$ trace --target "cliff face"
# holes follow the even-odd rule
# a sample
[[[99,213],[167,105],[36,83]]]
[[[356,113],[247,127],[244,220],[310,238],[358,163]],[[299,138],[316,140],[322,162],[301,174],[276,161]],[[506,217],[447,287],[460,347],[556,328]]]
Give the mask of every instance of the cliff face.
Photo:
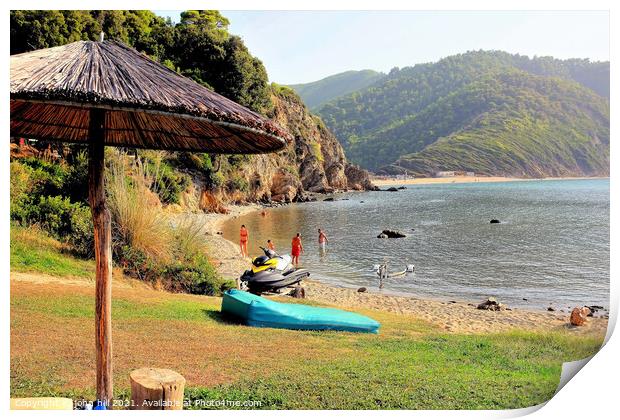
[[[318,193],[328,193],[337,190],[364,190],[373,188],[366,171],[347,162],[343,149],[336,138],[327,128],[319,117],[311,114],[301,100],[291,89],[283,87],[274,87],[272,91],[272,100],[274,107],[268,116],[293,136],[294,140],[283,150],[275,154],[247,156],[237,165],[221,165],[218,169],[225,181],[221,186],[213,187],[195,178],[195,187],[186,193],[195,197],[185,197],[188,202],[198,202],[201,209],[212,211],[221,211],[222,204],[234,202],[282,202],[305,201],[307,192]]]

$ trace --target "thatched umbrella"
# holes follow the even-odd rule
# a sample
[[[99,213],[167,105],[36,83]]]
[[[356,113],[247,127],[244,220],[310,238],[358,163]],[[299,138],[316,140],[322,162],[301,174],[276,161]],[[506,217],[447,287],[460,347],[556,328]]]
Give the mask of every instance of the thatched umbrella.
[[[111,291],[111,274],[112,264],[110,215],[106,207],[104,184],[104,145],[154,149],[195,151],[217,153],[263,153],[277,151],[285,146],[289,135],[272,122],[234,102],[219,95],[118,42],[108,41],[80,41],[67,45],[11,56],[10,96],[11,108],[11,135],[23,137],[87,144],[89,149],[89,199],[94,225],[96,271],[96,314],[97,398],[108,403],[112,400]]]

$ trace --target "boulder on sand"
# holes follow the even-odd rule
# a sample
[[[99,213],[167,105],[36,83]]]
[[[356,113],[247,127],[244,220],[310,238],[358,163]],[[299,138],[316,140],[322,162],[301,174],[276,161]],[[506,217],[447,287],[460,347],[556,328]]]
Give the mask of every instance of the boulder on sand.
[[[306,295],[305,293],[305,289],[302,286],[298,285],[287,294],[290,296],[300,299],[304,299]]]
[[[406,237],[406,235],[398,231],[393,230],[385,229],[376,237],[381,238],[402,238]]]
[[[577,326],[581,326],[585,324],[587,317],[591,312],[588,307],[575,307],[572,311],[570,317],[570,321],[571,325]]]
[[[365,287],[360,287],[357,291],[357,292],[362,293],[363,293],[367,292],[367,288]]]
[[[501,311],[499,310],[506,309],[504,305],[497,300],[496,298],[492,297],[488,297],[486,301],[484,301],[477,306],[477,309],[482,310]]]

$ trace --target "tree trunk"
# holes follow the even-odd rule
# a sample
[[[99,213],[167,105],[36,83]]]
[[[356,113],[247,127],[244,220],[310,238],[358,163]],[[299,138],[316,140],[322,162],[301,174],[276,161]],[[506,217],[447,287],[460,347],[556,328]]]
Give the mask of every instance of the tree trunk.
[[[132,409],[147,410],[179,410],[183,409],[183,402],[185,379],[180,374],[168,369],[164,369],[142,368],[131,372],[130,376]]]
[[[111,298],[112,272],[111,225],[110,214],[106,207],[105,192],[104,165],[105,110],[93,109],[90,112],[89,139],[89,165],[88,169],[89,183],[89,200],[94,226],[94,240],[96,268],[96,306],[95,310],[96,354],[96,398],[109,407],[112,405],[113,392],[112,377]]]

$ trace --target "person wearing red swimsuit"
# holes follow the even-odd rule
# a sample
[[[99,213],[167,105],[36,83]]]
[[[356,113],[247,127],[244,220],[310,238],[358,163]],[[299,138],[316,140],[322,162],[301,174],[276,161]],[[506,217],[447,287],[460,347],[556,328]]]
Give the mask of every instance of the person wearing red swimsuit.
[[[303,247],[300,233],[297,233],[295,237],[293,237],[292,242],[292,249],[291,254],[293,258],[293,263],[296,267],[299,263],[299,257],[300,255],[303,251]]]
[[[249,237],[249,233],[245,226],[246,225],[242,225],[240,231],[240,245],[242,256],[242,257],[246,257],[249,256],[247,248],[247,245]]]

